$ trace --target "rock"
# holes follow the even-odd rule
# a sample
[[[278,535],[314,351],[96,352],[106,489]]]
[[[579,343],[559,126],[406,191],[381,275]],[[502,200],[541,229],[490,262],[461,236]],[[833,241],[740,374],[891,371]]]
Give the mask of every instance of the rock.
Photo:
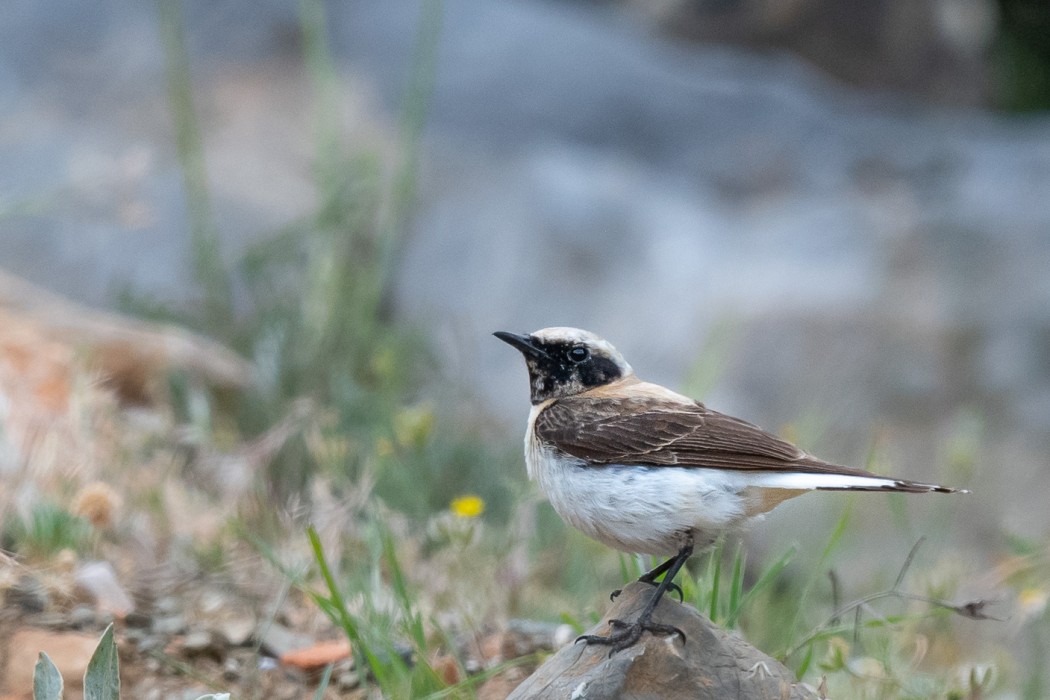
[[[57,610],[51,610],[34,615],[29,619],[34,627],[59,631],[67,629],[69,625],[69,619],[65,612]]]
[[[817,697],[816,693],[796,680],[789,670],[736,635],[716,626],[694,609],[665,596],[653,616],[656,622],[675,626],[684,632],[685,638],[656,636],[646,633],[637,644],[610,656],[608,647],[579,643],[564,647],[514,690],[507,700],[543,699],[632,700],[659,698],[666,700],[744,699],[799,700]],[[655,590],[645,583],[632,583],[625,589],[600,623],[587,633],[600,635],[609,634],[609,618],[634,620]]]
[[[136,610],[129,613],[124,619],[125,624],[130,628],[141,629],[148,629],[152,623],[152,619],[150,615],[145,612]]]
[[[320,669],[330,664],[351,657],[351,645],[345,640],[335,640],[316,643],[308,647],[293,650],[280,655],[279,659],[282,664],[300,669],[304,671],[312,671]]]
[[[360,684],[360,679],[357,673],[351,672],[343,672],[336,677],[335,682],[336,689],[342,692],[346,692],[356,689]]]
[[[43,584],[36,577],[29,574],[23,574],[18,579],[4,594],[4,604],[19,608],[22,612],[31,613],[43,612],[49,604],[49,596]]]
[[[146,634],[136,641],[136,648],[140,654],[147,654],[163,652],[165,648],[167,641],[166,637],[158,634]]]
[[[74,629],[84,629],[95,625],[97,616],[94,609],[89,606],[83,605],[77,605],[69,614],[68,625]]]
[[[507,622],[507,631],[515,634],[516,638],[515,643],[519,657],[540,650],[552,650],[559,646],[556,641],[560,635],[565,636],[563,628],[568,627],[563,624],[540,622],[530,620],[512,619]],[[569,639],[576,638],[573,634]]]
[[[229,642],[222,633],[211,630],[200,630],[188,633],[181,643],[181,650],[186,657],[209,657],[221,662],[225,659],[229,648]]]
[[[520,667],[511,667],[486,680],[477,690],[477,700],[505,700],[512,691],[524,681],[528,673]]]
[[[8,641],[6,668],[0,669],[0,691],[16,694],[32,692],[34,668],[41,651],[46,652],[61,674],[67,693],[82,688],[84,672],[98,642],[98,636],[72,632],[58,633],[27,627],[16,630]]]
[[[175,326],[154,324],[126,316],[91,308],[38,287],[8,272],[0,271],[0,308],[6,325],[17,323],[19,328],[27,327],[41,337],[76,349],[78,356],[86,357],[89,364],[124,402],[132,404],[149,403],[172,371],[182,371],[215,386],[241,388],[251,384],[252,372],[250,364],[219,343]]]
[[[251,640],[256,628],[256,624],[253,618],[245,616],[246,617],[233,617],[221,620],[215,623],[216,629],[225,635],[229,641],[231,646],[237,647],[247,645]]]
[[[261,653],[277,658],[281,658],[287,654],[298,649],[303,649],[313,646],[315,642],[314,638],[308,635],[297,633],[278,623],[274,622],[263,631],[260,649]]]
[[[134,604],[129,596],[117,579],[117,575],[111,564],[105,561],[85,562],[76,571],[74,577],[75,582],[79,589],[87,593],[99,611],[108,612],[119,618],[123,618],[134,609]]]
[[[432,657],[429,665],[446,686],[450,686],[454,685],[462,681],[463,675],[460,665],[452,655],[447,653],[440,652]]]
[[[173,636],[183,633],[187,627],[185,619],[182,615],[178,614],[168,615],[155,617],[152,622],[151,630],[154,634],[162,636]]]
[[[242,675],[241,664],[236,658],[230,657],[224,661],[222,672],[223,680],[229,683],[239,681]]]
[[[156,614],[160,616],[168,616],[177,614],[182,610],[183,604],[176,596],[164,596],[157,600],[154,605]]]

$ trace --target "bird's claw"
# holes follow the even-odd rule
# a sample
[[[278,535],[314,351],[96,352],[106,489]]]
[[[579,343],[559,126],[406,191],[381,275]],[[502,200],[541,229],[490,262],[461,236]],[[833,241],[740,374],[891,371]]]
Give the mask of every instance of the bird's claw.
[[[686,636],[682,630],[675,626],[655,623],[650,619],[640,619],[633,623],[628,623],[618,619],[610,619],[608,625],[615,631],[607,636],[595,635],[582,635],[576,639],[575,643],[583,641],[587,644],[609,645],[610,649],[609,655],[611,656],[617,652],[634,645],[641,637],[643,633],[647,631],[655,635],[662,635],[666,636],[677,635],[682,638],[683,644],[686,640]]]
[[[679,595],[680,601],[684,603],[684,593],[681,587],[677,583],[670,582],[667,586],[667,590],[677,593]],[[660,585],[657,582],[643,577],[637,580],[656,586]],[[611,593],[610,600],[613,600],[622,592],[620,588]]]

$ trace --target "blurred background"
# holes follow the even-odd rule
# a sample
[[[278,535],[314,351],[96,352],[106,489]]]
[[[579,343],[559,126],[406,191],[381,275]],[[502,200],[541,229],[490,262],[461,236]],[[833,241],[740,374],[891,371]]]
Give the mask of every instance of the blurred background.
[[[277,0],[145,3],[8,0],[0,26],[0,347],[0,468],[4,473],[4,547],[26,565],[72,551],[77,561],[107,560],[136,610],[203,580],[241,585],[235,603],[264,620],[294,580],[273,561],[309,561],[304,523],[328,525],[328,553],[359,573],[364,597],[382,595],[391,563],[376,530],[394,534],[421,607],[457,631],[522,617],[555,621],[601,613],[604,594],[621,580],[622,559],[563,527],[525,479],[520,443],[529,404],[522,359],[489,334],[561,325],[583,326],[613,341],[640,374],[782,434],[828,460],[973,489],[967,497],[808,496],[786,504],[748,532],[749,567],[798,545],[777,595],[814,590],[814,624],[833,609],[832,595],[848,600],[891,585],[916,538],[927,538],[909,574],[942,597],[997,598],[1004,622],[965,621],[920,632],[937,653],[896,647],[879,660],[881,697],[942,697],[981,668],[995,697],[1044,697],[1050,690],[1042,665],[1050,639],[1046,610],[1050,413],[1050,7],[1035,0],[506,0],[343,2]],[[39,508],[92,520],[76,498],[101,483],[120,514],[56,544],[26,534]],[[743,627],[772,653],[798,642],[798,614],[790,624]],[[489,580],[470,596],[455,573],[469,553],[471,574]],[[847,688],[872,672],[825,662]],[[938,678],[928,696],[900,678]],[[854,641],[847,659],[879,657]],[[454,551],[435,584],[436,553]],[[894,673],[892,654],[920,660]]]

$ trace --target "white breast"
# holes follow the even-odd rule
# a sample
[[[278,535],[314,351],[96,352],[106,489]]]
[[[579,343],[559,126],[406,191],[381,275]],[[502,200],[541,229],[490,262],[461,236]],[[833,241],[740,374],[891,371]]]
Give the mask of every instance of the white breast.
[[[745,504],[740,492],[744,486],[733,473],[713,470],[614,465],[596,467],[586,466],[582,460],[559,454],[533,438],[532,426],[540,407],[533,407],[526,439],[526,463],[530,478],[536,480],[556,511],[567,522],[591,537],[609,546],[626,552],[671,556],[690,540],[699,548],[707,545],[723,531],[739,524],[745,519]]]

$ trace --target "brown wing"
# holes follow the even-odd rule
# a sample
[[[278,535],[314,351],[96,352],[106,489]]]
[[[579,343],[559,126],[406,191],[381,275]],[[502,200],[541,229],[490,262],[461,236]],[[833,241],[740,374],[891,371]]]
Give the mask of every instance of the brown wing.
[[[652,398],[630,398],[578,396],[557,400],[538,414],[534,428],[538,439],[567,453],[596,465],[618,464],[736,469],[781,469],[787,467],[797,471],[868,475],[865,471],[830,464],[809,456],[790,443],[747,422],[712,410],[698,403],[678,403]]]

